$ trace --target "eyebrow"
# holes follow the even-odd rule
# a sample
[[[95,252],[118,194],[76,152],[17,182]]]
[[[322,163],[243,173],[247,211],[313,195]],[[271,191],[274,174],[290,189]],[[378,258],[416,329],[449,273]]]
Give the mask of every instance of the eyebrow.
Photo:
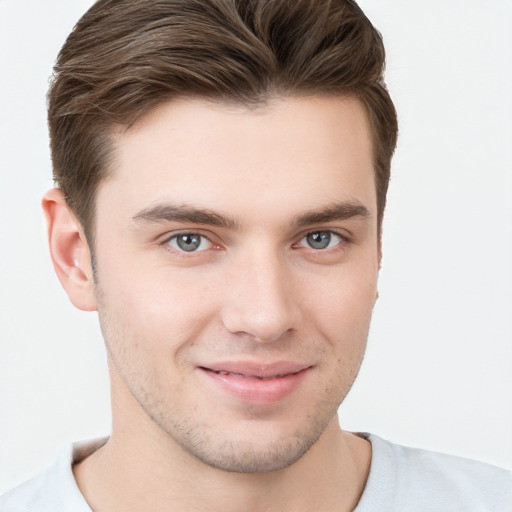
[[[237,231],[241,225],[235,218],[229,217],[211,210],[180,205],[168,204],[159,204],[142,210],[132,218],[137,223],[186,222],[223,228]],[[305,212],[293,218],[290,223],[291,228],[300,228],[310,225],[342,220],[356,217],[369,218],[371,213],[362,203],[353,200],[333,204],[325,208]]]
[[[137,223],[181,222],[186,222],[224,228],[234,230],[238,229],[239,225],[236,219],[231,218],[207,209],[169,204],[163,204],[150,207],[142,210],[132,218]]]
[[[336,203],[328,207],[306,212],[295,217],[291,222],[291,226],[299,228],[314,224],[319,224],[328,222],[344,220],[356,217],[361,217],[364,219],[371,217],[369,210],[360,202],[352,200],[352,201]]]

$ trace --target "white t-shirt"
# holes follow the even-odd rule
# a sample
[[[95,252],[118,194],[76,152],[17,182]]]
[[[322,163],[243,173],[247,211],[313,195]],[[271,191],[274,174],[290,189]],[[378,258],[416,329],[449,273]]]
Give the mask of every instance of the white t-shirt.
[[[362,496],[354,512],[512,512],[512,473],[484,463],[429,451],[405,447],[388,442],[374,435],[361,434],[372,443],[372,461],[368,480]],[[78,443],[69,447],[59,458],[56,465],[42,474],[12,490],[0,498],[0,512],[91,512],[75,481],[72,471],[72,464],[82,459],[105,443],[106,438],[86,443]]]

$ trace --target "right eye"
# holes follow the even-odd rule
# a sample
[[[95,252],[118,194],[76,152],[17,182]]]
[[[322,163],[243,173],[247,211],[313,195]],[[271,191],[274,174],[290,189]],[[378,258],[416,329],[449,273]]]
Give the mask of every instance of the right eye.
[[[204,236],[197,233],[181,233],[172,236],[167,242],[172,248],[181,252],[198,252],[206,250],[212,247],[212,243],[209,239]]]

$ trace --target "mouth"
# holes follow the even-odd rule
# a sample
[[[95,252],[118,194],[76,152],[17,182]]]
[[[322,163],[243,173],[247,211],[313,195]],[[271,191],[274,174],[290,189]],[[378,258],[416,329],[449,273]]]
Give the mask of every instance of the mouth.
[[[209,387],[222,394],[226,393],[231,397],[244,403],[261,404],[270,404],[282,401],[297,390],[313,366],[305,364],[288,362],[280,362],[269,364],[258,364],[243,362],[225,362],[212,365],[197,367],[201,374],[208,378]]]
[[[203,370],[212,372],[218,375],[230,376],[242,378],[251,380],[251,379],[264,381],[269,380],[279,379],[285,377],[289,375],[294,375],[304,370],[299,370],[299,372],[287,373],[282,373],[270,376],[254,375],[250,375],[222,370],[213,370],[209,368],[203,367],[199,367]]]

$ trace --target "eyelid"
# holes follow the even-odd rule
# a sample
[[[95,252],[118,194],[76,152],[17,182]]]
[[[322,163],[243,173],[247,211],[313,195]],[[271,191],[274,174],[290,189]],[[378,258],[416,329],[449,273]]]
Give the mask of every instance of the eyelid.
[[[214,239],[219,238],[213,233],[205,231],[199,228],[194,228],[188,229],[184,228],[175,231],[169,232],[162,236],[158,244],[164,246],[181,255],[191,256],[194,254],[205,252],[209,249],[219,249],[223,247],[223,242]],[[291,248],[297,248],[302,247],[318,253],[325,252],[335,249],[341,245],[349,244],[353,241],[351,234],[344,229],[330,228],[319,228],[303,230],[299,235],[294,237],[294,241]],[[206,239],[212,245],[206,249],[187,252],[181,249],[174,248],[168,244],[173,239],[183,234],[196,235]],[[304,240],[306,236],[315,233],[329,233],[335,235],[341,239],[335,246],[328,249],[315,249],[311,247],[303,246],[299,246],[299,243]]]
[[[179,252],[190,253],[197,253],[205,251],[211,248],[213,244],[208,238],[203,235],[195,233],[182,233],[180,234],[176,234],[170,237],[167,243],[169,245],[174,249]],[[179,238],[184,236],[195,237],[199,239],[199,246],[193,250],[189,251],[179,247]],[[173,243],[176,242],[176,245]],[[203,246],[206,245],[206,247]]]
[[[301,233],[292,246],[297,247],[303,247],[317,253],[324,252],[335,249],[341,245],[347,244],[351,242],[351,238],[348,233],[344,230],[340,230],[333,228],[319,228],[315,229],[310,229],[306,231]],[[340,240],[334,247],[323,249],[315,249],[310,247],[299,245],[307,236],[316,233],[328,233],[336,236],[340,238]]]
[[[159,236],[159,243],[163,244],[168,243],[171,239],[181,235],[196,235],[208,239],[212,244],[218,244],[212,240],[216,237],[210,232],[208,232],[200,228],[181,228],[169,231],[164,234]]]
[[[164,247],[165,250],[171,251],[176,255],[183,257],[191,257],[195,254],[196,255],[204,253],[210,250],[220,248],[221,243],[215,240],[215,235],[209,232],[205,233],[204,230],[195,228],[187,229],[186,228],[166,233],[160,238],[159,245]],[[188,252],[178,248],[174,247],[170,244],[171,240],[175,239],[181,235],[196,235],[208,241],[210,245],[208,248]]]

